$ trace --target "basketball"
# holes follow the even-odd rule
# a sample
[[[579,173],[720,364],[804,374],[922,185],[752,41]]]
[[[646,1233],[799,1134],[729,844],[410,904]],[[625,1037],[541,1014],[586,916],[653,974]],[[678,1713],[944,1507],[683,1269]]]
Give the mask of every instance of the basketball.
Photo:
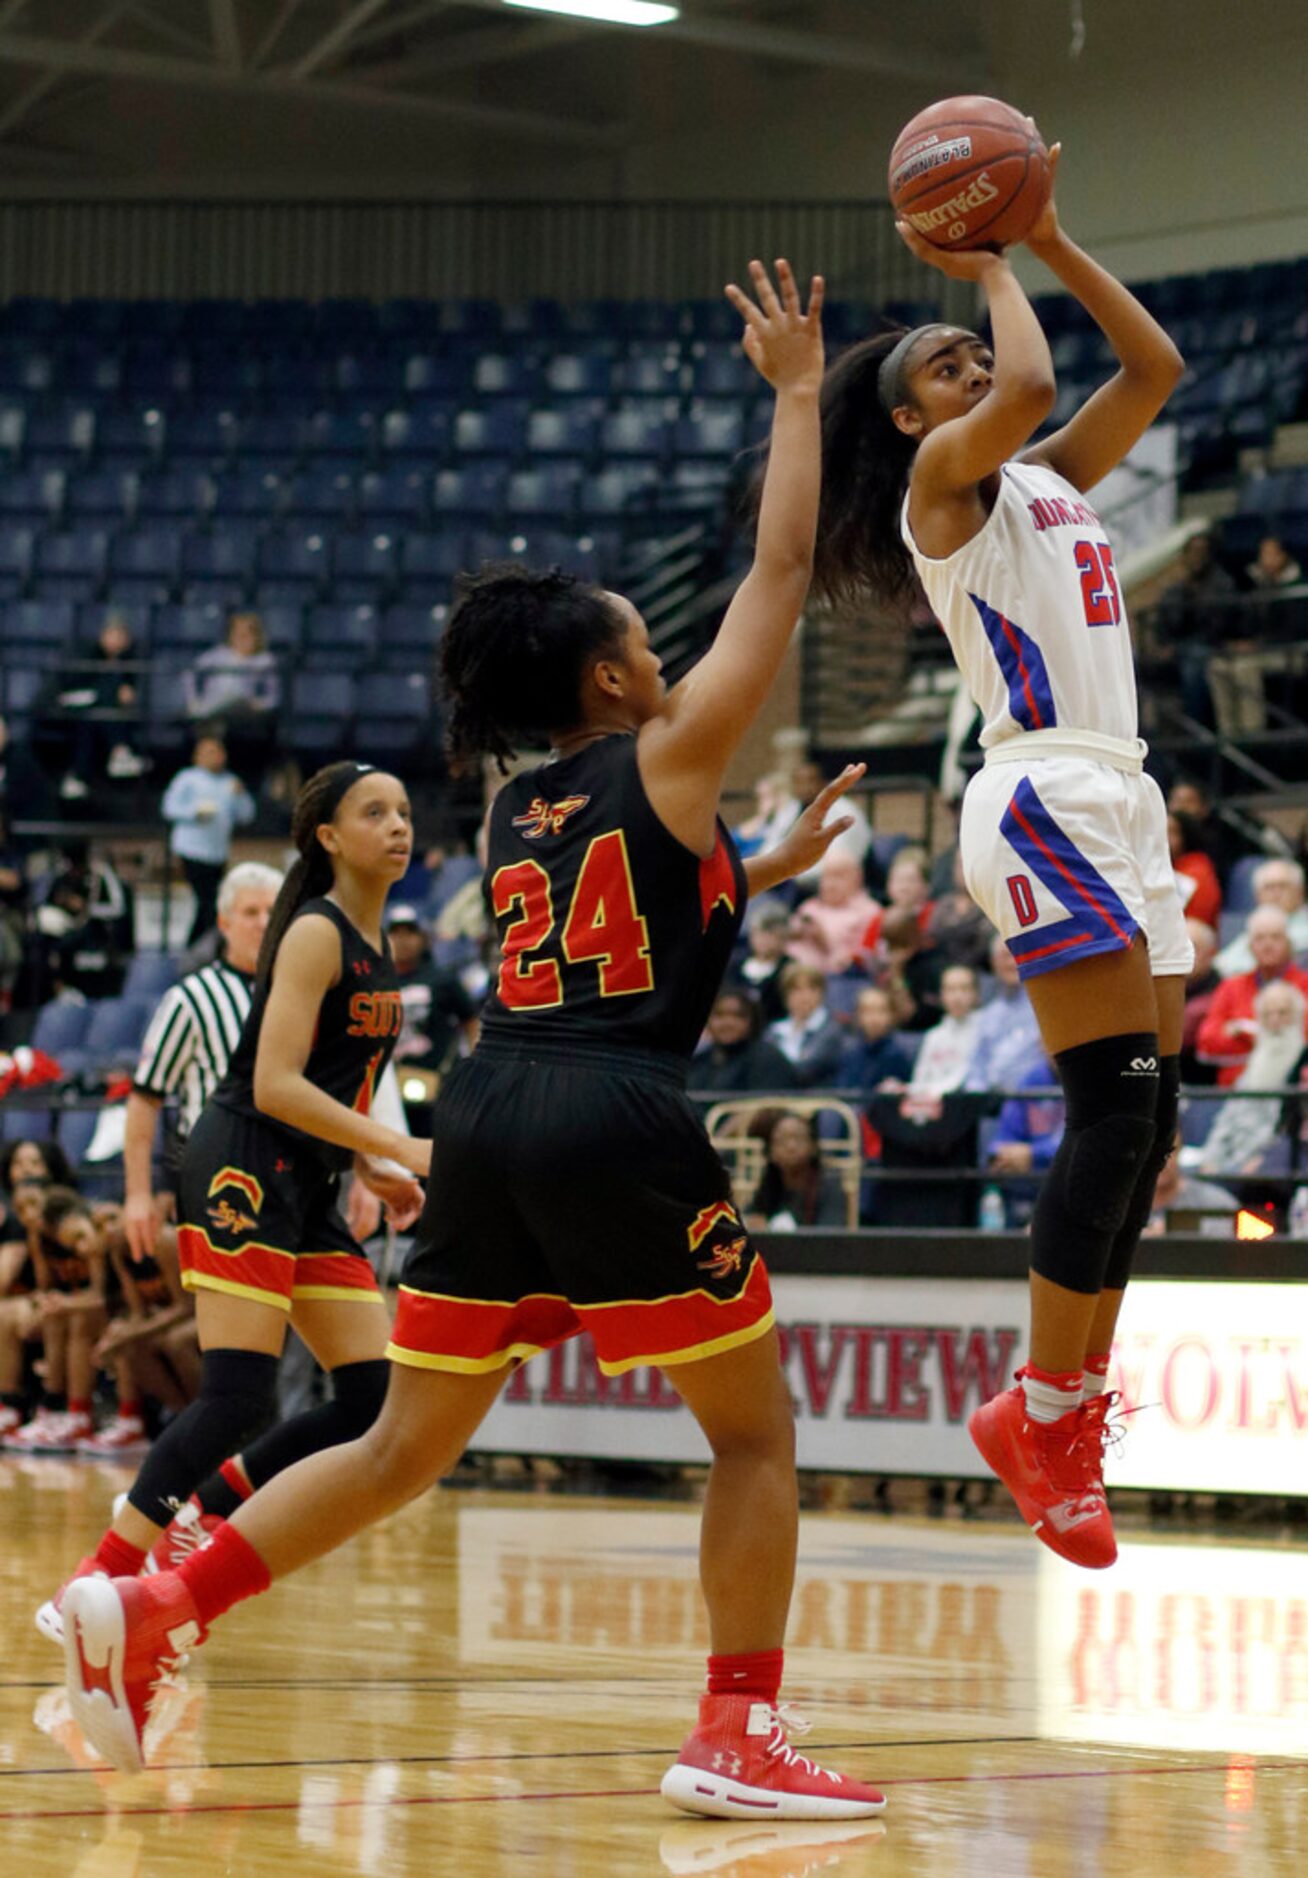
[[[1000,248],[1023,240],[1047,201],[1050,184],[1049,154],[1032,119],[1002,101],[980,96],[963,96],[937,102],[915,116],[901,132],[891,151],[888,180],[890,197],[898,215],[934,246],[953,249]]]

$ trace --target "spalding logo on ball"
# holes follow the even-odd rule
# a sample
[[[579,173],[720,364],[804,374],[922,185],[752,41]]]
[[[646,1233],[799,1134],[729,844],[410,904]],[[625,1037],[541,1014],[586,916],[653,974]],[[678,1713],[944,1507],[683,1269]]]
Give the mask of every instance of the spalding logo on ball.
[[[888,190],[897,215],[934,246],[953,249],[1000,248],[1023,240],[1047,202],[1051,182],[1048,152],[1032,119],[999,100],[977,95],[942,100],[921,112],[904,127],[891,151]]]

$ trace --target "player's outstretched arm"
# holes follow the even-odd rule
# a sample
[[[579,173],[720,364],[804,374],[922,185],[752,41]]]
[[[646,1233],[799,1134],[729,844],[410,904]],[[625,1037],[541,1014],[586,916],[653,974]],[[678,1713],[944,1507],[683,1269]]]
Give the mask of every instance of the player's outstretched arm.
[[[788,262],[779,260],[776,288],[762,262],[750,262],[754,300],[733,284],[725,292],[745,320],[743,351],[777,393],[768,465],[760,505],[754,562],[732,601],[712,648],[669,695],[662,713],[642,731],[642,768],[648,788],[684,790],[692,804],[710,802],[708,828],[726,765],[769,693],[789,646],[810,583],[821,482],[819,399],[824,365],[821,317],[825,283],[814,276],[805,308]]]
[[[785,837],[772,848],[745,859],[743,863],[748,892],[751,897],[804,873],[818,865],[838,835],[853,826],[853,817],[845,815],[830,823],[825,820],[828,810],[866,775],[866,764],[849,765],[820,791],[800,815]]]
[[[1184,372],[1185,362],[1174,342],[1129,290],[1061,230],[1052,189],[1049,200],[1027,237],[1027,245],[1091,315],[1104,333],[1120,363],[1118,373],[1095,393],[1065,426],[1027,452],[1028,460],[1046,465],[1085,492],[1120,462],[1161,411]],[[1060,146],[1055,146],[1050,158],[1056,169]]]

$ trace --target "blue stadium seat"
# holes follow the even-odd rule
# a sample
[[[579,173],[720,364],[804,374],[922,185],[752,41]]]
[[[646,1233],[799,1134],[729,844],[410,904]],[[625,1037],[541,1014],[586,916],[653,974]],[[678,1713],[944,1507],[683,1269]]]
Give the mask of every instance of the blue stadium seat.
[[[598,423],[595,414],[583,405],[534,411],[529,417],[526,438],[527,446],[532,456],[559,456],[577,459],[587,457],[594,452],[598,433]]]
[[[400,566],[406,581],[411,578],[443,579],[447,582],[468,566],[468,545],[465,535],[456,529],[427,534],[413,533],[402,537],[400,543]]]
[[[186,461],[146,473],[136,478],[136,511],[144,520],[159,517],[203,517],[213,509],[216,495],[214,473],[209,469]]]
[[[218,462],[230,457],[242,441],[242,425],[235,411],[225,408],[214,408],[175,412],[170,418],[168,439],[170,455],[209,459]]]
[[[266,521],[280,515],[287,507],[291,475],[290,460],[259,457],[253,461],[238,464],[217,476],[213,484],[213,516],[224,523],[229,516],[261,518]]]
[[[435,480],[433,506],[438,516],[451,515],[485,516],[497,513],[503,505],[507,476],[503,466],[496,463],[470,464],[457,470],[442,470]]]
[[[178,350],[174,344],[155,341],[142,341],[129,346],[122,364],[121,379],[122,388],[128,396],[164,399],[191,390],[191,359],[187,352]]]
[[[376,648],[379,631],[378,609],[370,604],[343,605],[332,603],[312,607],[306,612],[304,643],[308,664],[317,670],[331,669],[323,660],[335,656],[344,660],[341,669],[355,671],[370,660]]]
[[[183,579],[192,585],[216,581],[249,581],[253,573],[259,538],[258,529],[252,522],[228,520],[212,531],[193,531],[183,538],[180,568]]]
[[[467,374],[456,360],[428,353],[413,353],[403,363],[403,387],[408,394],[438,395],[454,398],[466,388]]]
[[[1226,883],[1225,898],[1225,911],[1243,916],[1254,909],[1255,903],[1253,876],[1257,870],[1269,857],[1264,853],[1240,856],[1232,866]]]
[[[192,603],[162,605],[156,611],[153,623],[153,641],[156,652],[197,652],[219,644],[225,636],[227,608],[215,603]]]
[[[393,587],[398,571],[398,550],[396,536],[382,531],[369,531],[357,534],[341,534],[335,540],[333,589],[338,599],[345,601],[369,601]]]
[[[316,411],[296,427],[299,444],[306,452],[316,455],[329,454],[370,457],[376,448],[376,421],[374,413],[366,408],[350,411]]]
[[[123,985],[123,997],[157,1002],[177,979],[177,961],[165,953],[151,952],[140,952],[135,954],[129,962]]]
[[[612,392],[613,362],[611,355],[603,350],[592,352],[556,355],[547,362],[544,374],[545,385],[553,394],[568,397],[578,396],[607,397]]]
[[[693,392],[698,396],[753,396],[760,383],[757,372],[735,345],[728,348],[707,347],[693,359],[691,379]]]
[[[13,520],[37,523],[54,519],[62,510],[66,486],[65,474],[57,470],[34,471],[28,469],[0,474],[0,516]]]
[[[535,360],[523,353],[485,354],[477,359],[473,372],[473,389],[482,396],[502,396],[530,397],[534,395],[540,382],[539,366]]]
[[[583,514],[589,516],[617,516],[630,513],[640,506],[649,507],[649,498],[658,485],[660,472],[655,464],[646,462],[634,462],[626,464],[613,464],[588,479],[582,484],[580,505]]]
[[[304,609],[300,604],[273,602],[259,607],[259,613],[268,647],[278,653],[298,653],[303,643],[304,627]]]
[[[152,999],[122,996],[93,1001],[91,1018],[83,1038],[83,1046],[89,1066],[134,1064],[145,1029],[152,1011]]]
[[[71,1075],[85,1062],[84,1040],[90,1024],[93,1006],[88,1003],[55,998],[38,1009],[30,1037],[31,1045],[58,1061]]]
[[[24,657],[29,656],[28,649],[46,648],[55,654],[72,642],[75,611],[72,602],[56,600],[15,600],[0,608],[0,646],[6,648],[24,646]]]
[[[448,452],[453,424],[453,413],[450,407],[442,405],[416,405],[407,410],[393,410],[386,413],[379,424],[379,443],[382,454],[403,458],[443,459]]]
[[[29,726],[48,675],[60,663],[60,654],[57,648],[32,646],[22,648],[22,664],[7,664],[3,669],[3,709],[11,737],[22,736]]]
[[[122,619],[131,632],[134,650],[146,650],[151,645],[154,607],[151,603],[120,599],[115,585],[111,583],[109,591],[104,600],[81,604],[75,607],[75,645],[84,649],[93,647],[110,612]]]
[[[260,580],[303,581],[311,588],[325,590],[330,579],[332,562],[330,540],[325,532],[315,529],[300,529],[292,526],[269,534],[263,538],[258,550],[257,567]]]
[[[143,407],[106,408],[99,413],[96,425],[96,444],[101,455],[120,458],[125,466],[147,467],[161,456],[167,439],[167,427],[163,411],[154,405]]]
[[[294,518],[321,518],[343,527],[354,514],[356,504],[354,472],[337,468],[333,463],[315,463],[307,465],[290,479],[285,487],[284,508]]]
[[[27,427],[27,413],[21,404],[0,401],[0,451],[12,466],[21,455],[25,443]]]
[[[68,476],[65,495],[65,507],[70,518],[92,517],[126,520],[134,515],[138,506],[139,478],[131,469],[109,467],[93,470],[85,470]]]
[[[660,460],[666,452],[669,429],[666,409],[661,402],[645,405],[631,405],[611,413],[602,420],[600,426],[600,446],[605,457],[629,457]]]
[[[487,456],[510,458],[520,455],[525,446],[527,414],[525,406],[506,404],[490,405],[477,409],[460,411],[454,420],[453,441],[455,450],[462,455]]]
[[[673,453],[680,457],[729,457],[741,448],[744,441],[744,418],[739,405],[709,404],[696,402],[673,426]]]
[[[7,575],[24,581],[30,572],[36,535],[32,528],[11,524],[0,524],[0,576]]]
[[[128,579],[144,579],[172,583],[179,573],[181,553],[181,525],[175,522],[155,521],[130,532],[120,533],[114,538],[109,555],[109,575],[115,583]]]
[[[505,508],[509,518],[545,516],[561,520],[570,519],[576,514],[578,490],[581,478],[579,468],[571,463],[556,463],[511,474],[506,487]]]
[[[338,355],[334,361],[333,374],[336,386],[345,396],[374,400],[398,396],[403,389],[404,371],[402,361],[389,351],[380,349],[369,349]]]
[[[95,445],[97,432],[97,415],[94,407],[83,402],[63,405],[47,411],[33,411],[28,417],[26,429],[26,445],[31,463],[34,459],[51,468],[71,468],[88,458]]]
[[[357,491],[358,511],[362,518],[406,526],[426,520],[430,514],[431,478],[428,471],[395,463],[381,470],[369,472],[360,478]]]
[[[379,634],[379,655],[381,663],[392,668],[410,669],[416,660],[430,658],[439,642],[448,610],[445,605],[416,606],[405,603],[387,607],[382,615]]]
[[[0,1134],[6,1142],[22,1140],[48,1141],[54,1137],[57,1112],[50,1109],[23,1108],[14,1106],[14,1101],[11,1097],[0,1106]]]
[[[416,757],[428,747],[434,755],[440,742],[434,716],[429,678],[422,670],[405,673],[387,671],[366,674],[359,679],[356,692],[355,746],[361,755],[385,762],[401,756]]]
[[[81,529],[47,532],[37,540],[33,562],[33,571],[40,583],[43,597],[89,598],[103,580],[111,538],[107,529]]]
[[[192,388],[196,399],[209,403],[230,400],[245,400],[256,396],[263,388],[265,381],[263,364],[257,353],[206,346],[195,348],[192,353]]]
[[[0,390],[11,391],[42,392],[50,388],[54,374],[54,364],[52,352],[36,341],[20,338],[0,339]]]
[[[653,355],[631,355],[615,364],[612,374],[612,383],[615,391],[625,396],[666,398],[679,395],[685,387],[685,376],[679,351],[661,349]]]
[[[291,748],[299,755],[324,760],[345,750],[354,709],[354,682],[350,674],[303,671],[294,674],[291,679],[287,733]]]

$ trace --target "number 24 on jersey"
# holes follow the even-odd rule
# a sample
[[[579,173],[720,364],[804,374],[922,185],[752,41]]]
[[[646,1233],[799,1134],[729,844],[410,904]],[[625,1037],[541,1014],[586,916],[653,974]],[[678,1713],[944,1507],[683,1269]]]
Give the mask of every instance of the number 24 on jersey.
[[[649,991],[654,987],[647,920],[637,910],[624,832],[616,829],[593,839],[582,863],[561,935],[562,952],[567,963],[596,962],[601,996],[609,997]],[[497,990],[502,1004],[511,1009],[546,1009],[563,1003],[562,971],[557,959],[529,957],[545,945],[557,924],[549,874],[539,862],[529,859],[498,869],[491,883],[492,906],[497,919],[519,911],[504,933]]]

